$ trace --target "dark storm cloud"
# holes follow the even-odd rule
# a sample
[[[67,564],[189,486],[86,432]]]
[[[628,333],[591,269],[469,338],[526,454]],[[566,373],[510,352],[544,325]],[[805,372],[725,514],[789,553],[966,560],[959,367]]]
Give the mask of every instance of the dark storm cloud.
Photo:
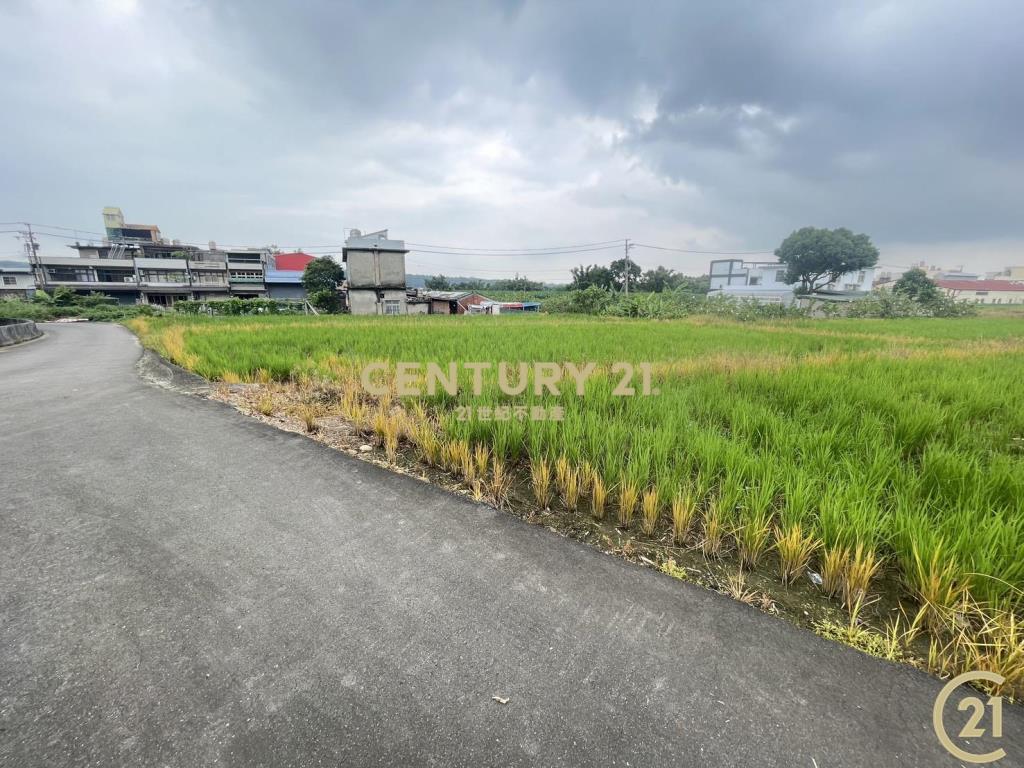
[[[95,208],[114,202],[187,237],[302,243],[339,240],[341,226],[390,225],[412,240],[481,245],[536,245],[625,235],[695,247],[772,247],[793,228],[807,224],[853,227],[886,244],[1024,241],[1019,203],[1024,197],[1024,92],[1015,81],[1024,64],[1018,38],[1024,12],[1018,2],[742,2],[248,3],[96,1],[95,5],[18,3],[0,11],[0,62],[6,74],[0,93],[15,120],[0,155],[6,183],[0,198],[6,216],[53,218],[95,226]],[[697,259],[673,265],[700,269]]]

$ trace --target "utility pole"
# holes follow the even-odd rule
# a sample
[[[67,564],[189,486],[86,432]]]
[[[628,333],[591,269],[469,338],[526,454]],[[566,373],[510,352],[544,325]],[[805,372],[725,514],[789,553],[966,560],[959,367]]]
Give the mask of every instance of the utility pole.
[[[43,285],[43,279],[42,268],[38,262],[38,246],[30,223],[23,222],[26,229],[20,233],[25,242],[25,246],[27,258],[32,268],[33,273],[36,279],[37,285]]]
[[[629,291],[630,269],[630,253],[631,245],[628,237],[625,240],[625,269],[624,292],[628,297]]]

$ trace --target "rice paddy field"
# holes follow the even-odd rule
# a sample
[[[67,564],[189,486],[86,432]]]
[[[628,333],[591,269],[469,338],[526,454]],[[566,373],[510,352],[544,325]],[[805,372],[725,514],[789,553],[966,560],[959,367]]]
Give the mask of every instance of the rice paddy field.
[[[339,395],[320,409],[338,411],[389,449],[414,449],[424,462],[448,468],[500,506],[513,477],[532,487],[536,507],[557,507],[715,558],[729,558],[748,571],[771,571],[782,584],[809,578],[851,614],[850,632],[882,576],[894,582],[909,607],[903,627],[892,627],[892,635],[932,631],[933,667],[964,665],[966,659],[1022,675],[1024,650],[1018,627],[1024,571],[1024,319],[1014,316],[890,320],[798,320],[752,323],[706,318],[667,321],[540,317],[139,318],[128,323],[147,346],[207,378],[228,382],[329,382]],[[375,362],[438,364],[546,362],[597,363],[582,396],[563,380],[560,393],[504,395],[492,370],[475,396],[470,372],[459,367],[459,392],[416,397],[368,394],[359,382],[364,365]],[[565,417],[556,420],[458,418],[476,406],[560,405]],[[615,396],[612,364],[649,363],[653,394],[629,396]],[[969,625],[973,628],[967,644],[941,630]],[[390,367],[376,377],[393,384]]]

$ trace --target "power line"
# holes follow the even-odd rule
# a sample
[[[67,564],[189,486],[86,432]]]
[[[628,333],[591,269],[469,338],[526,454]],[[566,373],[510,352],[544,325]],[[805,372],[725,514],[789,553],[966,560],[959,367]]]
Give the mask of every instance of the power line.
[[[464,268],[476,272],[492,272],[496,274],[514,274],[522,272],[525,277],[527,271],[531,274],[565,274],[567,269],[529,269],[522,267],[515,269],[489,269],[473,266],[469,266]],[[409,263],[417,266],[426,267],[430,269],[445,269],[451,271],[453,268],[460,269],[450,264],[444,267],[439,264],[429,264],[424,261],[418,261],[414,259],[410,259]]]
[[[440,255],[472,257],[514,257],[518,256],[525,257],[565,255],[613,250],[617,250],[623,246],[621,242],[614,245],[564,250],[525,251],[509,252],[487,252],[479,251],[475,252],[434,250],[416,247],[410,248],[411,252]]]
[[[774,250],[744,251],[727,251],[697,250],[683,249],[646,244],[634,243],[635,247],[691,254],[708,255],[757,255],[774,254]]]
[[[539,248],[505,248],[467,247],[440,245],[434,245],[421,243],[407,242],[410,246],[427,249],[441,249],[437,252],[474,251],[472,252],[525,253],[543,251],[559,251],[571,249],[589,248],[595,246],[618,247],[623,241],[622,237],[620,239],[562,246],[551,246]]]

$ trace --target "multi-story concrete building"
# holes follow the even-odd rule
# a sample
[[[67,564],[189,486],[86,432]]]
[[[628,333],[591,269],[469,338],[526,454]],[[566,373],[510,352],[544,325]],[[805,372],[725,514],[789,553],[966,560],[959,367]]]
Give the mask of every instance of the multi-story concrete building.
[[[790,303],[794,301],[796,285],[786,282],[786,266],[776,261],[767,262],[749,262],[738,259],[713,260],[710,264],[710,285],[709,296],[720,295],[756,299],[763,302]],[[824,293],[855,295],[870,292],[874,276],[874,267],[844,274],[818,290]]]
[[[398,315],[407,314],[405,255],[408,252],[403,241],[389,239],[387,230],[364,234],[357,230],[352,230],[343,247],[343,260],[346,266],[346,279],[349,307],[352,314],[369,315]]]
[[[209,249],[163,239],[156,225],[126,224],[119,208],[104,208],[103,215],[107,236],[102,243],[76,243],[70,247],[77,251],[77,256],[36,256],[34,266],[37,287],[49,291],[64,286],[81,293],[102,292],[125,304],[142,303],[170,307],[176,301],[186,299],[206,300],[225,299],[231,296],[250,297],[266,295],[265,270],[270,251],[264,248],[220,249],[211,241]]]

